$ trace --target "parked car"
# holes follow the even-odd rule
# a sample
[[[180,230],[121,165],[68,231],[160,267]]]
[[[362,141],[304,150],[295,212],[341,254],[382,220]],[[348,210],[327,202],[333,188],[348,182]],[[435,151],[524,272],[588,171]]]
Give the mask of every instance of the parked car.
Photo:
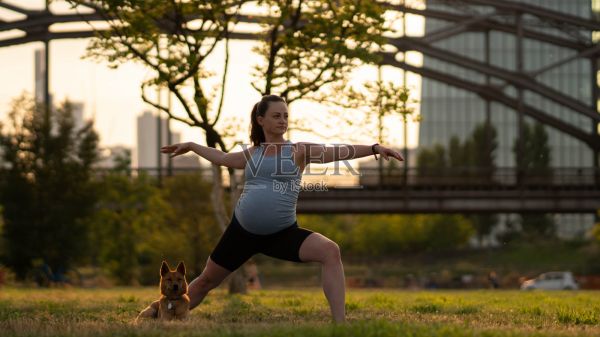
[[[572,273],[568,271],[561,271],[559,272],[549,272],[541,274],[536,278],[524,281],[521,285],[521,290],[532,290],[536,289],[549,290],[575,290],[580,289]]]

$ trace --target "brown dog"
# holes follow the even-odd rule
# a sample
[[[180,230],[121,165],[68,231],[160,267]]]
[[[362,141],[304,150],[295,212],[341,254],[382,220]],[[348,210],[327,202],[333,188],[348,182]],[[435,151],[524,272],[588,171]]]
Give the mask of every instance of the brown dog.
[[[161,278],[160,283],[161,295],[160,299],[151,304],[138,315],[135,322],[145,318],[157,318],[163,320],[184,319],[188,317],[190,300],[187,294],[188,289],[188,285],[185,277],[186,271],[184,263],[180,262],[175,270],[170,270],[166,261],[163,261],[160,271]]]

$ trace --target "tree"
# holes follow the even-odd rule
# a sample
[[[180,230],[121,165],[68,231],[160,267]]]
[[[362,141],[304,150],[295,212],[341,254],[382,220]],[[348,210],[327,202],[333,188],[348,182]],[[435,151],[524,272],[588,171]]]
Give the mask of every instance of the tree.
[[[327,85],[343,83],[348,80],[351,70],[364,62],[373,63],[380,59],[376,52],[385,41],[382,35],[384,31],[383,7],[376,2],[360,0],[320,1],[306,1],[260,0],[259,4],[268,6],[271,10],[270,15],[263,18],[261,22],[265,28],[266,38],[254,49],[265,61],[255,66],[255,76],[257,81],[252,84],[255,89],[263,95],[276,93],[285,98],[288,104],[303,98],[318,97],[317,92],[322,89],[327,89]]]
[[[475,128],[470,137],[463,146],[463,153],[462,157],[466,158],[466,162],[462,165],[467,165],[476,169],[472,174],[477,184],[489,184],[493,183],[495,167],[495,158],[496,150],[498,146],[496,129],[490,123],[482,123]],[[480,245],[483,245],[484,238],[490,234],[494,226],[498,221],[498,216],[494,214],[476,214],[468,217],[471,219]]]
[[[449,180],[444,182],[451,184],[462,183],[489,184],[493,183],[495,164],[495,155],[497,147],[497,133],[494,127],[486,122],[476,126],[468,138],[463,141],[457,136],[453,136],[449,141],[447,150],[441,145],[436,145],[430,149],[422,149],[419,153],[417,163],[419,177],[443,176],[445,171],[450,172]],[[476,232],[480,244],[482,244],[485,236],[489,235],[493,227],[498,221],[497,215],[473,215],[467,216],[471,221]]]
[[[24,95],[15,100],[8,119],[8,125],[0,125],[0,146],[4,163],[0,188],[5,226],[4,235],[7,244],[5,253],[8,266],[13,268],[19,278],[23,278],[35,259],[42,259],[55,271],[65,271],[86,256],[88,247],[86,239],[88,230],[84,219],[93,212],[96,196],[92,181],[92,166],[98,158],[98,138],[91,121],[80,129],[75,128],[71,105],[67,100],[58,109],[49,109],[34,102],[32,98]]]
[[[167,226],[172,233],[180,233],[184,236],[179,239],[179,245],[185,252],[187,271],[188,275],[199,275],[202,271],[206,261],[213,248],[218,242],[220,230],[216,221],[209,196],[210,183],[202,178],[200,174],[178,174],[165,180],[162,193],[171,210],[170,215],[167,219]]]
[[[74,5],[92,7],[107,20],[110,26],[108,30],[100,32],[88,48],[88,56],[108,61],[115,67],[124,62],[135,61],[154,71],[154,77],[142,84],[141,89],[144,101],[178,121],[203,130],[207,146],[218,147],[226,153],[238,143],[227,146],[226,141],[234,133],[222,132],[216,126],[221,114],[228,64],[230,30],[241,16],[240,9],[247,1],[224,0],[220,1],[191,0],[187,1],[105,0],[67,0]],[[368,48],[376,40],[382,41],[378,28],[383,20],[381,7],[374,2],[361,0],[325,1],[258,1],[258,5],[265,5],[272,10],[272,15],[259,20],[265,29],[261,34],[266,42],[256,50],[267,59],[266,68],[256,67],[264,89],[256,89],[265,95],[275,90],[290,103],[305,96],[326,84],[341,80],[354,65],[356,59],[369,59],[374,56]],[[225,58],[219,104],[214,108],[214,97],[203,89],[202,82],[212,75],[201,64],[221,41],[225,42]],[[217,222],[223,231],[231,213],[225,207],[223,185],[220,166],[212,165],[213,181],[211,199]],[[186,116],[177,116],[165,105],[148,97],[147,90],[166,88],[183,108]],[[228,169],[230,178],[230,208],[234,207],[240,192],[233,169]],[[221,130],[236,130],[224,126]]]
[[[494,173],[496,152],[498,145],[496,128],[488,123],[483,123],[475,127],[476,128],[472,132],[469,145],[465,145],[465,152],[470,158],[470,164],[478,168],[478,175],[483,181],[488,183],[492,182]]]
[[[377,117],[379,135],[378,139],[381,144],[385,141],[383,136],[384,126],[383,120],[385,116],[390,116],[396,114],[400,115],[403,123],[404,149],[404,167],[403,182],[407,183],[408,165],[408,130],[407,125],[410,116],[415,121],[421,121],[420,116],[414,116],[415,109],[412,104],[419,102],[411,97],[411,92],[409,88],[404,85],[397,85],[391,81],[383,81],[381,75],[381,65],[378,68],[378,80],[372,83],[368,82],[364,85],[367,90],[368,95],[363,95],[359,93],[352,94],[353,106],[363,108],[367,114],[373,107],[377,107]],[[380,181],[383,174],[383,161],[379,161]],[[392,160],[391,164],[395,164]]]
[[[220,231],[212,211],[209,194],[211,184],[203,179],[199,174],[178,174],[164,179],[163,184],[159,189],[155,178],[144,173],[134,177],[129,176],[127,171],[111,171],[99,181],[99,200],[96,212],[89,218],[91,250],[90,255],[91,263],[107,271],[114,280],[123,285],[142,284],[147,285],[156,283],[157,279],[156,269],[163,260],[185,260],[191,277],[199,275],[212,248],[218,240]]]
[[[524,123],[523,128],[523,141],[524,147],[522,157],[517,156],[518,146],[519,139],[516,139],[512,149],[515,154],[517,167],[525,172],[525,174],[532,174],[536,176],[545,176],[545,178],[551,178],[548,176],[551,172],[550,168],[551,160],[551,149],[548,142],[548,134],[543,124],[536,122],[532,125],[529,123]]]
[[[345,244],[349,246],[351,252],[360,255],[376,256],[395,255],[406,253],[441,252],[453,251],[464,247],[473,233],[473,229],[469,220],[459,215],[370,215],[357,217],[356,223],[352,227]]]
[[[114,161],[114,166],[112,167],[112,171],[117,172],[124,173],[128,175],[131,175],[131,151],[130,149],[126,149],[123,153],[119,153],[115,156]]]
[[[516,139],[512,149],[515,154],[518,173],[521,178],[519,181],[522,184],[546,184],[552,181],[552,172],[550,168],[551,158],[551,150],[548,141],[548,135],[543,125],[537,122],[533,125],[524,122],[522,134],[524,139]],[[550,237],[554,235],[555,227],[553,219],[547,214],[528,214],[522,213],[521,215],[521,228],[525,235],[529,238]],[[523,144],[523,152],[521,156],[518,155],[518,144],[520,140]]]
[[[263,61],[255,66],[253,86],[261,95],[275,93],[285,98],[289,106],[296,101],[303,99],[321,103],[332,102],[337,106],[345,107],[342,99],[334,99],[339,96],[345,97],[349,92],[341,89],[347,86],[352,71],[360,65],[378,63],[380,57],[377,53],[386,41],[383,35],[387,30],[384,26],[383,6],[373,1],[356,0],[326,1],[304,1],[263,0],[258,3],[271,7],[270,16],[259,20],[263,26],[265,39],[253,50],[262,57]],[[345,112],[340,114],[330,111],[327,117],[335,117],[328,120],[317,120],[325,127],[330,126],[330,130],[338,129],[341,121],[347,124],[352,123]],[[307,131],[313,134],[319,134],[314,125],[315,120],[296,119],[291,121],[289,130]]]
[[[143,173],[135,178],[120,173],[112,172],[105,176],[99,183],[99,199],[96,212],[87,220],[90,227],[90,240],[93,244],[91,253],[92,263],[99,265],[111,275],[119,284],[128,285],[141,283],[146,284],[156,282],[156,270],[167,253],[181,253],[180,240],[186,234],[170,230],[167,219],[171,216],[171,209],[156,185],[155,179]],[[142,271],[149,269],[153,270],[152,277]]]
[[[436,144],[430,148],[421,148],[417,157],[417,169],[418,181],[423,184],[430,184],[433,182],[440,181],[436,179],[442,176],[444,169],[447,167],[446,150],[442,144]]]
[[[141,94],[144,101],[173,119],[193,127],[197,127],[203,130],[207,146],[221,149],[227,153],[238,143],[228,146],[225,139],[232,136],[237,127],[223,127],[221,132],[217,126],[221,115],[228,71],[230,26],[236,23],[241,6],[250,1],[236,0],[213,1],[197,0],[184,1],[132,0],[127,1],[113,0],[67,0],[75,6],[79,5],[94,8],[109,24],[109,29],[97,32],[97,36],[88,47],[88,57],[108,61],[111,67],[117,67],[124,62],[137,62],[152,70],[155,76],[141,84]],[[214,107],[216,92],[207,91],[202,85],[214,74],[206,70],[203,63],[220,41],[225,41],[225,58],[219,102],[216,108]],[[211,199],[217,222],[223,232],[226,228],[231,211],[226,209],[221,169],[217,164],[211,165],[213,176]],[[184,111],[184,117],[173,112],[169,106],[161,103],[159,99],[154,100],[147,94],[151,90],[155,90],[167,89]],[[238,181],[233,169],[228,168],[230,184],[230,209],[239,196]]]
[[[600,223],[596,223],[596,224],[592,229],[591,233],[593,238],[598,242],[600,243]],[[597,219],[600,218],[600,210],[598,210],[596,214],[597,215]]]
[[[226,152],[235,146],[227,146],[224,139],[233,133],[220,132],[216,125],[220,118],[228,67],[228,58],[229,26],[235,23],[242,5],[248,1],[227,0],[223,1],[192,0],[188,1],[128,0],[67,0],[75,6],[91,7],[108,22],[109,28],[103,31],[97,31],[97,37],[93,39],[88,47],[88,57],[109,62],[110,66],[115,68],[126,62],[136,62],[153,71],[153,77],[141,84],[141,96],[145,102],[173,119],[192,127],[203,129],[207,146],[217,147]],[[215,93],[203,88],[203,82],[215,75],[204,67],[203,63],[219,43],[225,41],[226,51],[219,105],[214,109]],[[224,230],[228,222],[228,215],[223,198],[224,192],[220,166],[212,165],[214,183],[211,196],[219,226]],[[154,92],[161,89],[167,89],[184,111],[184,116],[177,114],[158,99],[154,100],[148,95],[150,91]],[[235,187],[236,177],[230,168],[230,180]],[[223,130],[236,130],[226,126]],[[237,188],[231,188],[232,193],[236,192]]]

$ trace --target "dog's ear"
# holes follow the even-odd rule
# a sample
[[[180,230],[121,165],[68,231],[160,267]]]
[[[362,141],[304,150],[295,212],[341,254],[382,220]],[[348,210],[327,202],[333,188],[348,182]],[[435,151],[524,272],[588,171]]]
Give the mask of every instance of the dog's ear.
[[[165,261],[163,261],[161,266],[160,273],[161,277],[162,277],[170,271],[170,269],[167,262]]]
[[[178,272],[184,275],[186,274],[186,269],[185,265],[183,261],[182,261],[178,264],[177,268],[177,272]]]

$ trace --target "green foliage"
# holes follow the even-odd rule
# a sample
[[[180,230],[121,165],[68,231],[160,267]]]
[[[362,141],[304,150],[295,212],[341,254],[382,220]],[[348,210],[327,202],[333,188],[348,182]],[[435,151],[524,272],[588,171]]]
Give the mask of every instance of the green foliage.
[[[521,228],[525,236],[529,239],[539,239],[550,238],[554,236],[555,232],[555,224],[553,219],[551,215],[547,214],[521,214]]]
[[[148,264],[152,261],[159,265],[160,254],[164,252],[155,242],[167,233],[164,229],[171,208],[163,198],[153,178],[144,174],[134,178],[113,173],[106,176],[99,183],[99,198],[98,209],[88,220],[91,228],[90,239],[94,247],[91,255],[92,261],[104,268],[120,284],[136,284],[140,277],[140,265]]]
[[[439,252],[456,250],[464,247],[473,232],[471,224],[467,219],[458,215],[415,215],[371,215],[339,216],[299,215],[299,222],[304,227],[320,232],[338,243],[345,254],[367,257],[381,257],[406,253]]]
[[[490,182],[492,178],[495,166],[495,156],[498,145],[497,140],[497,130],[491,125],[483,123],[474,128],[473,132],[462,142],[458,136],[453,136],[449,141],[447,150],[442,144],[437,144],[430,148],[426,148],[420,149],[417,161],[418,170],[424,175],[445,171],[449,171],[453,174],[459,173],[465,177],[482,182]]]
[[[492,177],[496,152],[498,145],[496,128],[489,124],[483,123],[475,128],[471,135],[471,139],[467,140],[464,146],[466,154],[467,160],[466,164],[481,168],[488,169],[485,173],[487,177]]]
[[[172,83],[193,78],[200,70],[199,65],[213,49],[215,44],[225,37],[227,24],[238,7],[246,1],[211,1],[201,0],[179,1],[144,0],[66,0],[74,6],[92,4],[100,14],[113,19],[108,30],[97,32],[96,38],[92,40],[88,48],[88,57],[109,62],[112,68],[128,62],[136,62],[158,70],[157,76],[151,82],[158,83],[166,81]],[[189,23],[192,16],[196,19],[204,22],[199,29]],[[169,52],[156,54],[157,47]],[[180,62],[185,60],[190,62]]]
[[[112,169],[114,172],[123,173],[130,175],[131,173],[131,151],[130,149],[126,149],[123,153],[120,153],[116,155],[114,159],[114,163],[115,163]]]
[[[597,223],[592,229],[592,233],[591,231],[592,237],[600,243],[600,223]]]
[[[441,144],[437,144],[430,148],[424,148],[420,149],[417,158],[417,170],[418,176],[424,178],[419,180],[428,181],[432,177],[436,177],[440,176],[447,166],[446,149]]]
[[[91,167],[97,159],[97,137],[90,123],[76,131],[68,101],[47,118],[43,109],[24,96],[16,100],[7,125],[2,125],[0,141],[5,166],[0,175],[0,187],[3,219],[0,223],[0,258],[22,278],[37,263],[47,263],[52,270],[64,270],[85,264],[102,267],[120,284],[156,283],[160,262],[164,259],[187,261],[190,272],[198,274],[220,233],[209,205],[210,185],[196,175],[182,175],[166,179],[162,190],[158,188],[156,179],[143,174],[132,178],[129,168],[130,156],[125,154],[114,169],[105,176],[95,179]]]
[[[226,131],[222,133],[214,128],[221,114],[227,69],[228,48],[226,48],[226,62],[222,81],[219,107],[215,108],[215,98],[217,89],[207,91],[202,84],[208,79],[214,77],[215,73],[206,69],[203,63],[221,41],[228,39],[230,27],[234,25],[238,17],[240,7],[250,1],[240,0],[191,0],[187,1],[129,0],[67,0],[71,5],[85,7],[92,5],[101,17],[112,19],[106,21],[110,27],[103,31],[97,31],[87,48],[87,57],[106,62],[114,68],[126,63],[135,62],[150,70],[151,77],[140,86],[143,101],[174,119],[190,126],[201,128],[205,132],[207,145],[211,147],[219,146],[224,152],[228,148],[221,137],[233,135],[230,131],[238,127],[234,124],[222,127]],[[148,92],[154,93],[158,89],[167,89],[183,108],[184,113],[175,113],[164,104],[149,97]]]
[[[36,105],[32,98],[23,95],[14,101],[13,107],[9,114],[8,125],[2,125],[0,139],[3,160],[6,166],[2,170],[0,186],[2,203],[4,208],[4,237],[7,243],[5,251],[7,265],[13,268],[19,278],[23,278],[35,259],[43,259],[53,270],[66,270],[75,263],[81,260],[88,248],[87,241],[87,227],[83,220],[92,212],[96,197],[92,179],[91,167],[98,157],[97,143],[98,137],[91,121],[79,130],[75,129],[71,105],[67,100],[61,107],[48,111],[42,106]]]
[[[131,177],[118,173],[111,173],[100,181],[100,200],[97,211],[89,220],[92,229],[91,236],[94,249],[91,260],[106,270],[120,284],[155,284],[158,279],[158,272],[161,261],[165,259],[174,264],[181,260],[186,262],[188,274],[197,275],[202,271],[209,253],[219,239],[221,232],[214,218],[209,196],[210,184],[196,174],[186,174],[164,177],[162,187],[158,188],[156,179],[145,174],[135,177]]]
[[[520,176],[520,183],[538,185],[543,185],[552,181],[552,173],[550,168],[551,160],[551,150],[548,141],[548,135],[543,125],[537,122],[533,125],[526,123],[523,124],[522,139],[517,138],[513,146],[513,150],[515,154],[517,166]],[[555,230],[555,225],[553,220],[550,215],[544,214],[521,214],[521,227],[524,235],[529,239],[542,238],[546,238],[554,236]],[[522,154],[519,156],[519,142],[521,141],[523,145]]]
[[[384,30],[383,6],[375,2],[358,0],[296,2],[276,0],[262,0],[257,3],[270,7],[269,17],[264,19],[262,23],[265,28],[266,38],[253,50],[265,60],[255,67],[256,84],[252,83],[253,87],[262,94],[279,93],[290,103],[314,93],[328,84],[347,80],[350,72],[362,62],[374,62],[379,59],[375,52],[385,41],[382,35]]]
[[[491,124],[483,123],[475,127],[469,138],[462,141],[457,136],[453,136],[449,141],[447,150],[443,145],[437,144],[428,149],[420,149],[417,160],[419,180],[425,183],[440,181],[447,184],[488,184],[493,182],[495,154],[498,146],[496,129]],[[484,237],[490,234],[493,227],[498,222],[497,215],[470,215],[469,218],[481,243]]]
[[[240,125],[233,119],[230,125],[217,124],[221,115],[224,100],[229,61],[229,34],[240,15],[239,9],[251,0],[177,0],[173,1],[143,0],[67,0],[75,6],[93,7],[100,16],[107,20],[109,28],[102,32],[96,31],[97,35],[88,46],[88,56],[104,61],[115,67],[128,62],[138,62],[151,71],[152,76],[141,85],[141,96],[143,101],[174,119],[193,127],[198,127],[204,131],[206,146],[229,152],[237,143],[230,145],[225,143],[225,138],[234,136]],[[207,70],[203,63],[221,41],[225,41],[225,59],[221,82],[211,91],[205,89],[206,80],[214,76],[213,72]],[[148,91],[153,92],[167,90],[182,108],[183,114],[177,113],[158,100],[149,98]],[[223,198],[214,198],[212,202],[221,226],[225,226],[226,213]],[[214,188],[223,191],[222,180],[218,174],[213,181]],[[220,101],[216,107],[214,98],[220,87]],[[229,169],[229,174],[233,175],[233,169]]]
[[[163,196],[169,205],[170,211],[163,242],[158,246],[162,248],[164,257],[174,262],[179,258],[185,258],[188,275],[198,275],[202,272],[209,254],[217,243],[222,233],[215,218],[210,198],[211,183],[203,179],[200,174],[182,174],[164,179]],[[154,274],[157,264],[156,264],[151,266]],[[173,247],[168,249],[164,247]]]
[[[532,172],[537,175],[539,174],[548,173],[551,162],[551,150],[548,141],[548,134],[543,124],[537,122],[533,125],[525,122],[523,125],[523,152],[521,156],[518,156],[519,138],[516,139],[512,149],[515,155],[517,167],[523,170]]]

